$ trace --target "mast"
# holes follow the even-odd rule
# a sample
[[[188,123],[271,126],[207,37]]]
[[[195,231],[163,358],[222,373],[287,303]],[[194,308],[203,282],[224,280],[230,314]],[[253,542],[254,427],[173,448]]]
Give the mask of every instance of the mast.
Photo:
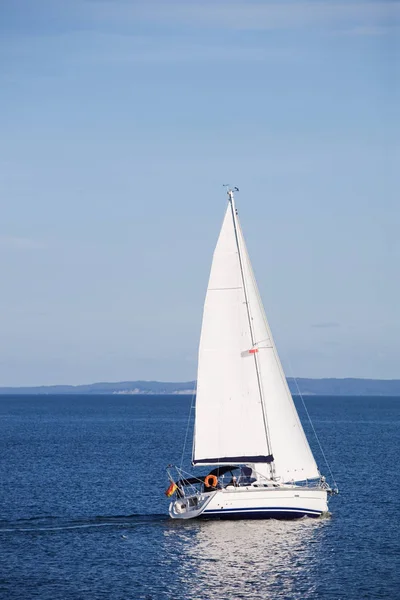
[[[234,191],[239,191],[237,187],[233,190],[228,188],[227,192],[231,209],[237,249],[239,260],[240,270],[243,287],[247,315],[252,345],[254,363],[256,371],[258,388],[260,397],[268,453],[267,462],[269,464],[271,473],[271,478],[274,478],[274,459],[272,451],[265,405],[264,396],[261,379],[260,369],[257,355],[258,353],[257,343],[255,339],[254,331],[247,290],[247,286],[244,274],[242,257],[237,228],[237,211],[234,198]]]

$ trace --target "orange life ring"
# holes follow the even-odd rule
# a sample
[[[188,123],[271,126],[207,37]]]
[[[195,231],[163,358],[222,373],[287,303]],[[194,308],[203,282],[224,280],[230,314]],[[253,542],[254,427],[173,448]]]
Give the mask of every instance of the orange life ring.
[[[218,483],[218,480],[216,476],[211,474],[209,474],[209,475],[205,477],[204,482],[205,486],[208,487],[216,487]]]

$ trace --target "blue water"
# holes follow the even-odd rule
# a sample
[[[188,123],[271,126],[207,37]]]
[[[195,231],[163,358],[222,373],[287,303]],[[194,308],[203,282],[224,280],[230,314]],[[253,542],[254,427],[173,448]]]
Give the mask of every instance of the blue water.
[[[191,398],[180,396],[48,396],[0,397],[1,434],[0,439],[0,597],[7,600],[152,599],[300,599],[400,599],[399,471],[400,398],[308,398],[306,402],[340,488],[340,495],[330,501],[331,518],[294,521],[172,521],[167,518],[167,500],[163,494],[167,484],[165,465],[180,462]],[[321,470],[326,473],[317,447],[311,439]],[[183,461],[189,464],[190,440]]]

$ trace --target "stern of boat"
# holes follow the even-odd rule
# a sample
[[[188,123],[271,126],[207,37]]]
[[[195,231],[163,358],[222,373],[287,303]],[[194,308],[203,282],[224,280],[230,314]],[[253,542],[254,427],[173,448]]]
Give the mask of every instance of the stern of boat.
[[[177,498],[169,504],[169,514],[172,519],[189,519],[199,517],[204,511],[216,492],[205,494],[199,494]]]

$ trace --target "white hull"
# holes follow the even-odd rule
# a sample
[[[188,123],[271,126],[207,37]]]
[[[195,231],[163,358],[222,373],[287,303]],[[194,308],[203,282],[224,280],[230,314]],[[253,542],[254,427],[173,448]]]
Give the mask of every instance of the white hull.
[[[230,487],[212,492],[177,499],[170,504],[169,513],[172,519],[187,519],[199,517],[208,518],[238,519],[257,518],[292,519],[306,516],[315,518],[328,511],[327,496],[327,491],[320,488],[291,487],[235,487]]]

